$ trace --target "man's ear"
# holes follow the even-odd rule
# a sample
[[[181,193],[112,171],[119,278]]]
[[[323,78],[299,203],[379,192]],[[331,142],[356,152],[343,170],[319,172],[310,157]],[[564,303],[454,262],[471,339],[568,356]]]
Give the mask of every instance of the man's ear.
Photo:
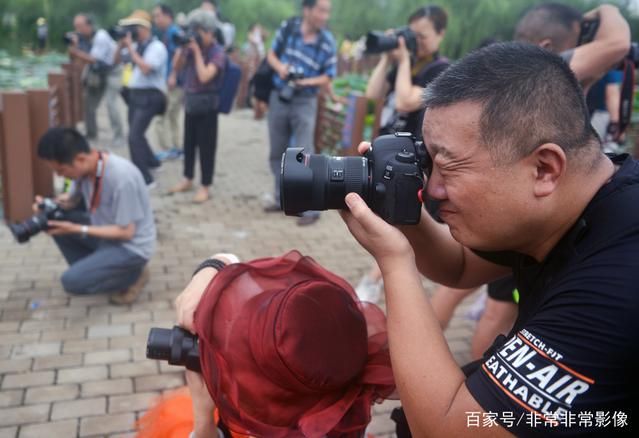
[[[542,48],[551,51],[553,51],[554,47],[553,46],[552,40],[550,38],[546,38],[539,41],[538,45]]]
[[[557,188],[563,175],[565,174],[567,165],[567,158],[565,153],[561,147],[553,143],[547,143],[538,147],[530,156],[531,163],[534,167],[534,195],[538,197],[543,197],[551,195]]]

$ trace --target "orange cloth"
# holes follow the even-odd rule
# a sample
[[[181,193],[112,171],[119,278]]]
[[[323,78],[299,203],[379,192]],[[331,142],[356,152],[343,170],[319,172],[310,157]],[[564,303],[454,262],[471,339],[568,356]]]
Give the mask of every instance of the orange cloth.
[[[193,430],[194,422],[192,406],[192,401],[187,387],[185,387],[165,396],[160,397],[157,403],[139,419],[136,425],[137,432],[137,438],[186,438]],[[233,438],[251,438],[251,437],[235,433],[231,433]],[[216,409],[214,415],[216,425],[219,420],[219,416]]]

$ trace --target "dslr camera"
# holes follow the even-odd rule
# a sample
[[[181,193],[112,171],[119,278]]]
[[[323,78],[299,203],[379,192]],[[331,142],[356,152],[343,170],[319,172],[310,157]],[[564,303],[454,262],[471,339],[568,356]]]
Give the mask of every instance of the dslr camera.
[[[194,30],[190,29],[184,30],[181,29],[173,35],[172,38],[174,44],[180,46],[185,46],[192,40],[190,39],[195,39],[200,44],[200,38],[198,34]]]
[[[305,154],[302,148],[289,148],[283,155],[281,165],[281,188],[280,197],[281,209],[288,215],[297,215],[308,210],[347,209],[344,199],[349,192],[358,193],[372,210],[390,224],[401,225],[417,224],[420,219],[424,181],[424,173],[429,174],[432,168],[432,161],[422,141],[417,141],[411,133],[400,132],[392,135],[383,135],[373,141],[370,149],[361,157],[346,157]]]
[[[38,206],[39,211],[30,218],[20,223],[10,224],[9,227],[16,240],[20,243],[24,243],[40,232],[48,229],[47,220],[65,220],[65,212],[52,198],[44,198],[42,202]]]
[[[400,36],[404,38],[406,46],[410,53],[414,55],[417,51],[417,36],[409,27],[405,26],[393,30],[391,34],[380,31],[372,31],[367,34],[365,44],[365,53],[370,54],[378,54],[396,49],[399,45],[398,39]]]
[[[67,32],[63,35],[62,39],[63,43],[68,46],[72,44],[73,42],[74,37],[78,37],[79,39],[79,35],[75,32]]]
[[[137,26],[124,26],[116,25],[109,28],[108,32],[112,39],[116,41],[120,41],[126,37],[127,33],[130,33],[133,40],[138,39]]]
[[[178,326],[175,326],[171,329],[151,328],[147,342],[146,357],[151,359],[168,361],[169,364],[174,365],[183,366],[192,371],[201,372],[201,368],[198,345],[198,338],[194,335]]]
[[[302,67],[290,66],[288,75],[285,81],[285,85],[281,89],[279,93],[279,97],[280,101],[287,104],[291,102],[297,90],[296,81],[304,78],[304,73]]]

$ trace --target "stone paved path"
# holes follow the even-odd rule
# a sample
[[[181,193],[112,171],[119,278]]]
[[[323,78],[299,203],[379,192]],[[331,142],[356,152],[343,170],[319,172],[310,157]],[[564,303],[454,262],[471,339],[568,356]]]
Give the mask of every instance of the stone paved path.
[[[109,305],[106,296],[69,296],[62,289],[58,279],[66,266],[52,240],[43,235],[24,245],[15,244],[7,227],[0,227],[0,438],[55,437],[130,437],[136,419],[147,409],[158,394],[184,384],[182,369],[145,359],[146,338],[150,327],[170,327],[174,321],[172,301],[186,283],[195,266],[204,258],[221,250],[234,252],[244,259],[278,255],[294,247],[353,283],[370,267],[371,259],[355,242],[335,212],[324,213],[317,224],[303,228],[297,227],[294,218],[262,213],[259,196],[271,188],[271,177],[266,161],[268,147],[265,122],[255,122],[247,110],[222,117],[212,200],[202,206],[190,203],[191,194],[168,196],[162,194],[180,178],[182,161],[167,163],[157,177],[160,186],[151,195],[159,232],[157,251],[150,264],[151,279],[139,301],[131,305],[120,307]],[[446,333],[451,349],[460,363],[468,361],[469,340],[474,324],[460,316],[467,302],[458,311]],[[392,437],[393,425],[387,415],[398,402],[387,402],[375,407],[370,432],[380,437]],[[99,145],[106,144],[107,133],[101,130]],[[128,155],[124,149],[113,149],[117,154]],[[105,128],[107,123],[102,113],[101,126]]]

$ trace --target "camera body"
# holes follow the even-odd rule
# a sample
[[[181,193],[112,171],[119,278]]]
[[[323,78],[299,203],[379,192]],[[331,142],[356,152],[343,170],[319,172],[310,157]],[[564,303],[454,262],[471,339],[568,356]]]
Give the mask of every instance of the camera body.
[[[52,198],[44,198],[42,202],[38,206],[39,211],[30,218],[20,223],[14,224],[10,224],[9,227],[16,240],[20,243],[24,243],[40,232],[48,229],[47,220],[65,220],[65,212]]]
[[[279,94],[279,100],[287,104],[291,102],[297,90],[296,81],[304,78],[304,72],[302,68],[294,66],[290,66],[288,75],[285,81],[285,85],[280,89]]]
[[[406,46],[410,53],[414,55],[417,53],[417,36],[409,27],[405,26],[395,29],[391,35],[381,31],[372,31],[367,34],[365,45],[366,46],[365,53],[370,54],[378,54],[396,49],[399,45],[398,39],[400,36],[404,38]]]
[[[65,33],[62,38],[63,43],[68,46],[72,44],[74,36],[79,38],[79,35],[75,32],[71,31]]]
[[[193,39],[195,39],[199,45],[201,40],[197,32],[191,29],[181,30],[173,35],[172,39],[174,44],[181,46],[186,46]]]
[[[417,140],[409,133],[396,133],[378,137],[372,143],[371,147],[363,157],[332,157],[321,155],[305,154],[302,148],[290,148],[283,154],[281,169],[281,209],[288,215],[297,215],[308,210],[347,209],[344,200],[346,194],[353,192],[358,193],[371,209],[388,223],[398,225],[416,225],[420,220],[424,182],[423,170],[432,168],[432,162],[422,142]]]
[[[138,37],[137,26],[133,25],[134,26],[124,26],[116,25],[109,28],[108,32],[112,39],[116,41],[120,41],[126,37],[127,33],[130,33],[133,40],[137,40]]]

